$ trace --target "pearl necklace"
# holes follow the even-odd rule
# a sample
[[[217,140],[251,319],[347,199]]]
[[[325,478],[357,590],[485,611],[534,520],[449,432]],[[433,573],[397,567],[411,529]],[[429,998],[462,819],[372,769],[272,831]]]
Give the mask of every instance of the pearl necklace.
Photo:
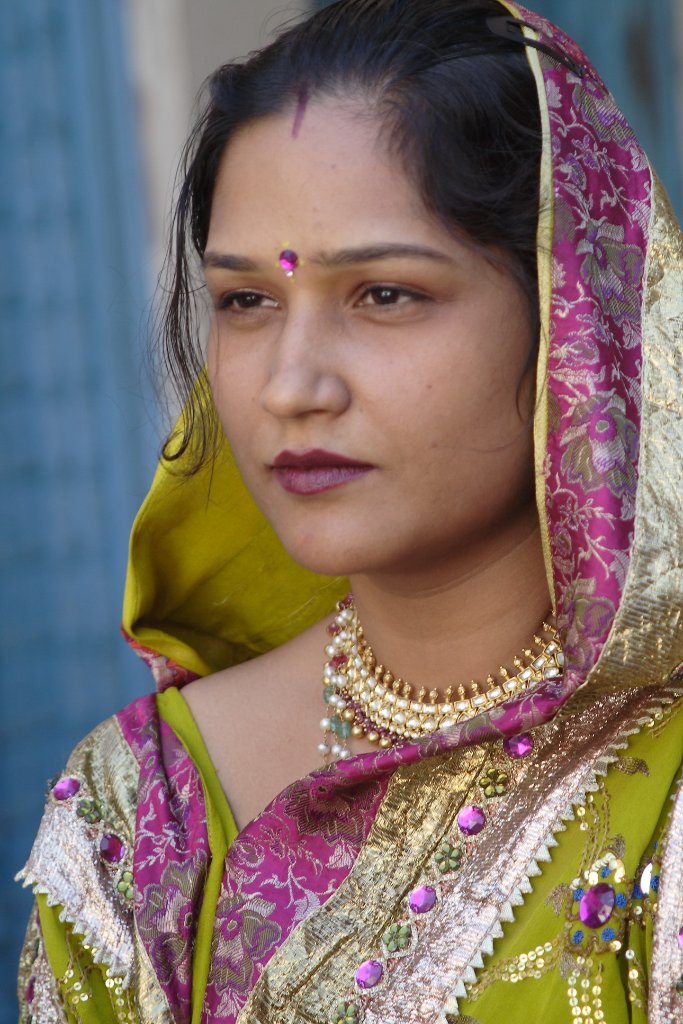
[[[323,676],[323,698],[330,712],[319,722],[325,737],[317,748],[324,759],[345,759],[351,755],[346,742],[350,736],[363,737],[385,749],[404,741],[413,741],[471,718],[536,685],[543,680],[559,677],[563,673],[564,659],[556,629],[544,623],[543,631],[548,637],[534,636],[535,649],[524,649],[524,658],[514,657],[515,675],[501,666],[498,680],[489,674],[483,693],[474,681],[470,687],[472,696],[465,696],[465,688],[449,686],[440,702],[438,690],[427,691],[422,687],[416,695],[412,685],[392,675],[376,658],[365,636],[350,594],[336,605],[336,616],[326,629],[331,641],[325,647],[326,660]]]

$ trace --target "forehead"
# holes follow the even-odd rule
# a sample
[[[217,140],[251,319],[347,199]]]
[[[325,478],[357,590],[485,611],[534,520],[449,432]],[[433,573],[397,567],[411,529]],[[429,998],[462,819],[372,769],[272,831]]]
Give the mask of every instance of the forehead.
[[[278,243],[286,240],[298,246],[310,245],[321,246],[320,234],[332,232],[344,235],[339,244],[358,242],[354,235],[362,228],[365,242],[386,235],[387,229],[433,236],[435,222],[425,209],[415,185],[389,151],[383,139],[380,123],[364,103],[329,99],[318,99],[294,106],[285,113],[255,121],[239,129],[222,156],[214,190],[209,236],[212,245],[224,235],[237,245],[268,231]]]

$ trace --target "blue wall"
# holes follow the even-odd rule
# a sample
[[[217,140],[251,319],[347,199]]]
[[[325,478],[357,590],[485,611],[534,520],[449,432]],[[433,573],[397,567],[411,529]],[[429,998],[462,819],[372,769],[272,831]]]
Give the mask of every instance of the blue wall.
[[[26,858],[40,816],[47,779],[60,770],[71,747],[94,723],[151,686],[147,673],[118,636],[129,523],[147,485],[156,440],[141,360],[150,290],[143,265],[146,242],[140,178],[118,0],[4,0],[0,5],[0,480],[2,495],[0,527],[0,766],[3,836],[0,846],[0,1021],[16,1020],[15,982],[18,947],[32,899],[11,880]]]

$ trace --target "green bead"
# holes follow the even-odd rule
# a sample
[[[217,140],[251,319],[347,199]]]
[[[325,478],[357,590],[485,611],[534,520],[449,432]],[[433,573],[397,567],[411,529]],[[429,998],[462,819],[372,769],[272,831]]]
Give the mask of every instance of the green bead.
[[[487,798],[503,795],[506,791],[509,780],[509,776],[504,772],[491,767],[480,780],[480,784]]]
[[[352,1004],[340,1003],[337,1007],[334,1015],[332,1019],[332,1024],[357,1024],[358,1018],[358,1008]]]
[[[461,865],[462,857],[462,850],[446,841],[443,843],[434,856],[434,861],[440,873],[444,874],[449,871],[458,869]]]
[[[339,727],[336,734],[342,738],[346,738],[350,737],[352,730],[352,726],[351,722],[341,719]]]
[[[679,979],[676,985],[676,992],[681,995],[683,995],[683,974]]]
[[[407,949],[410,944],[411,938],[411,930],[409,925],[400,925],[395,923],[388,928],[383,935],[383,941],[389,953],[393,953],[398,951]]]
[[[340,719],[338,715],[333,715],[330,720],[330,727],[332,731],[335,735],[340,735],[340,730],[342,723],[342,719]]]
[[[332,696],[336,693],[336,689],[332,686],[326,686],[323,690],[323,698],[326,703],[330,703]]]

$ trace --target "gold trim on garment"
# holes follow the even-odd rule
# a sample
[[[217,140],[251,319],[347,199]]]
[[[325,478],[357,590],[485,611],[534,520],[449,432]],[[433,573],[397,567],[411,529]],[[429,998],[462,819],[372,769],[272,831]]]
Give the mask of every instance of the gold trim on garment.
[[[573,805],[582,804],[630,739],[660,706],[671,703],[683,690],[648,688],[603,695],[585,712],[535,730],[534,755],[515,764],[513,786],[496,801],[495,823],[473,839],[474,854],[441,890],[437,908],[419,922],[419,941],[395,961],[379,987],[363,997],[364,1024],[403,1024],[407,1020],[433,1023],[458,1012],[458,1004],[502,932],[502,922],[514,920],[514,909],[531,889],[530,878],[540,873],[539,863],[549,861],[556,834],[573,818]],[[390,924],[405,917],[406,897],[421,881],[439,845],[457,831],[456,817],[465,803],[481,801],[480,775],[500,753],[500,743],[461,749],[396,771],[367,841],[347,879],[324,906],[304,920],[271,959],[238,1017],[239,1024],[286,1024],[328,1020],[335,1006],[349,995],[358,965],[381,950],[381,938]]]
[[[680,391],[683,372],[683,237],[663,186],[653,174],[652,211],[647,259],[643,321],[643,400],[634,540],[622,599],[609,636],[597,663],[586,684],[590,692],[661,682],[683,661],[683,398]]]
[[[134,995],[140,1023],[172,1024],[174,1018],[136,929],[131,906],[126,906],[116,889],[116,874],[103,867],[97,848],[102,830],[115,833],[125,842],[129,865],[134,845],[138,799],[139,767],[114,717],[97,726],[75,749],[62,775],[77,778],[81,784],[80,793],[69,800],[58,801],[49,795],[41,824],[27,864],[16,877],[46,897],[48,906],[60,906],[60,920],[72,926],[73,932],[89,947],[93,962],[111,970]],[[87,795],[87,799],[97,802],[101,821],[96,826],[77,814],[78,802]]]
[[[550,119],[543,72],[537,51],[531,47],[524,47],[525,53],[536,84],[542,130],[542,148],[540,170],[541,192],[539,196],[539,207],[537,231],[537,265],[539,308],[539,332],[536,377],[536,401],[533,430],[536,501],[547,582],[553,615],[557,611],[549,526],[546,505],[547,480],[545,472],[548,432],[548,391],[547,387],[553,281],[554,181]],[[504,0],[498,0],[516,19],[523,17],[517,6]],[[541,38],[535,30],[526,25],[521,27],[524,36],[533,39]]]
[[[80,797],[98,801],[108,832],[115,832],[132,853],[135,829],[135,810],[137,799],[138,766],[123,739],[115,719],[110,718],[100,725],[76,747],[63,774],[77,779],[81,785],[78,796],[59,801],[48,795],[45,811],[28,862],[16,878],[45,896],[49,906],[61,905],[60,918],[74,927],[96,951],[93,959],[98,963],[105,963],[128,984],[131,978],[134,960],[134,945],[130,920],[133,911],[124,912],[115,896],[108,874],[97,853],[97,828],[76,813]]]

